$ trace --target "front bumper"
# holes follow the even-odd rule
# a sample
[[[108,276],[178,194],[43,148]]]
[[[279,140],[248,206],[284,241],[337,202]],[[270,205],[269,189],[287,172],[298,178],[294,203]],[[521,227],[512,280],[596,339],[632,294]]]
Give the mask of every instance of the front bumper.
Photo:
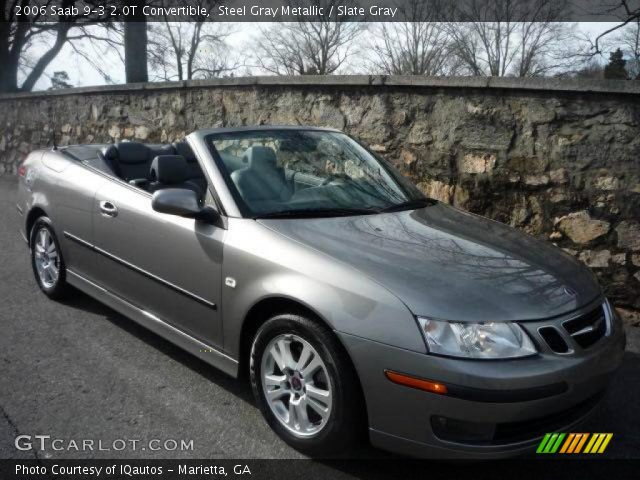
[[[544,351],[533,357],[512,360],[492,361],[464,360],[431,356],[386,345],[343,333],[338,334],[351,356],[358,372],[366,400],[371,443],[379,448],[413,456],[437,458],[500,458],[513,456],[532,451],[546,432],[562,431],[567,432],[585,420],[596,407],[612,376],[619,366],[624,355],[625,337],[620,320],[613,314],[610,332],[590,348],[564,356]],[[464,394],[455,396],[427,392],[392,383],[383,375],[386,369],[458,387]]]

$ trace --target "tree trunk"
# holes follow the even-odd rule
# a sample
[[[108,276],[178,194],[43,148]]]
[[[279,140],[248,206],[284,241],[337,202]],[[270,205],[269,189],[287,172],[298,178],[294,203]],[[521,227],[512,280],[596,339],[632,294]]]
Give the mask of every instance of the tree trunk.
[[[13,92],[18,90],[17,82],[18,60],[14,54],[13,56],[9,47],[10,23],[6,22],[0,22],[0,92]]]
[[[0,69],[0,92],[14,92],[18,90],[17,83],[18,62],[12,61],[8,55],[5,55],[5,52],[0,52],[0,65],[3,65]]]
[[[47,67],[58,54],[66,42],[70,24],[59,24],[55,42],[48,51],[41,56],[19,89],[23,91],[31,91]]]
[[[125,63],[126,83],[139,82],[148,82],[147,57],[147,24],[143,16],[134,22],[124,22]]]

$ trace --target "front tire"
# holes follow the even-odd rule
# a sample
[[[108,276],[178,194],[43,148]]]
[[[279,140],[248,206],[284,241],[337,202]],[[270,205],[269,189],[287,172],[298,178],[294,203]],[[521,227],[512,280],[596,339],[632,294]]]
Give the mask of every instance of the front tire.
[[[36,220],[31,230],[30,238],[31,260],[33,270],[36,281],[41,290],[51,299],[62,299],[68,292],[69,287],[66,281],[66,269],[60,245],[54,232],[49,217],[43,216]]]
[[[273,317],[263,324],[256,334],[251,348],[250,375],[254,395],[264,417],[273,430],[287,443],[298,450],[313,456],[329,456],[339,453],[344,456],[354,446],[361,430],[365,408],[362,401],[358,379],[349,358],[331,330],[319,323],[300,315],[292,314],[281,314]]]

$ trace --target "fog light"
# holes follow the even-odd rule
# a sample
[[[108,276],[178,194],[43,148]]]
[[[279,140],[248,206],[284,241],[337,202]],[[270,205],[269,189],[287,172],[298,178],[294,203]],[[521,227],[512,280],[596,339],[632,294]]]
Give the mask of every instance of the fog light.
[[[494,437],[496,425],[492,423],[474,422],[460,420],[439,416],[433,416],[431,419],[431,424],[434,434],[440,439],[459,443],[480,444],[490,443]]]

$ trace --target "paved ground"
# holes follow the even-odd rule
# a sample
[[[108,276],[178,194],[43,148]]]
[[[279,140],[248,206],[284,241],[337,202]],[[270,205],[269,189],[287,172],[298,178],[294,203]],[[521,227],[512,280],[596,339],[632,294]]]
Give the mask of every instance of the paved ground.
[[[115,439],[158,439],[193,440],[193,452],[140,450],[79,452],[69,451],[37,453],[42,458],[242,458],[301,458],[299,454],[280,441],[266,425],[252,401],[248,385],[233,380],[81,293],[64,304],[52,302],[39,292],[31,274],[26,247],[17,232],[17,216],[14,205],[15,184],[5,179],[0,179],[0,458],[33,458],[33,453],[17,452],[13,445],[16,434],[50,435],[54,438],[100,439],[109,447]],[[640,457],[640,337],[640,328],[631,328],[630,335],[635,351],[627,353],[624,365],[598,414],[583,431],[615,432],[607,456]],[[382,453],[366,447],[357,455],[380,457]]]

